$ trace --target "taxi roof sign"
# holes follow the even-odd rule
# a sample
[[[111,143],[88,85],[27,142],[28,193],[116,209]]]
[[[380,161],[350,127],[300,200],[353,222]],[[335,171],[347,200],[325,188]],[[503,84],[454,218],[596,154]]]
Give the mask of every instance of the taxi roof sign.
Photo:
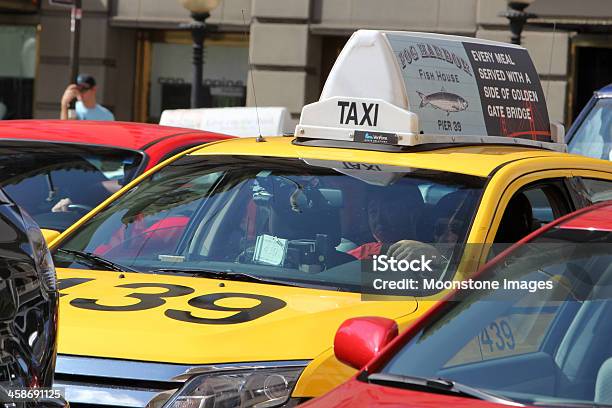
[[[290,113],[286,107],[225,107],[223,108],[208,108],[163,110],[159,124],[161,125],[182,127],[222,133],[238,137],[273,136],[285,133],[290,127]]]
[[[326,139],[406,146],[435,143],[490,143],[521,144],[565,151],[562,126],[550,124],[544,94],[535,68],[527,50],[519,46],[474,38],[422,33],[369,30],[359,30],[353,34],[340,54],[329,75],[319,101],[304,107],[295,134],[298,138]]]

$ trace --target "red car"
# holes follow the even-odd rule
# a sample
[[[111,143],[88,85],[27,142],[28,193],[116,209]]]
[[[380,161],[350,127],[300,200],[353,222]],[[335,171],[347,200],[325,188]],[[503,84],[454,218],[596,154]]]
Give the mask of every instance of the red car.
[[[41,120],[0,121],[0,186],[44,228],[62,231],[83,215],[135,177],[162,161],[186,149],[205,143],[225,139],[231,137],[208,132],[148,124],[116,122]]]
[[[386,318],[367,317],[348,320],[338,330],[335,340],[335,354],[339,360],[361,370],[354,378],[327,394],[302,405],[309,408],[336,407],[438,407],[445,406],[476,407],[510,405],[565,407],[608,406],[612,404],[612,247],[612,200],[570,214],[539,229],[490,261],[472,281],[472,288],[453,292],[400,336],[395,322]],[[497,281],[501,286],[496,289],[486,289]]]

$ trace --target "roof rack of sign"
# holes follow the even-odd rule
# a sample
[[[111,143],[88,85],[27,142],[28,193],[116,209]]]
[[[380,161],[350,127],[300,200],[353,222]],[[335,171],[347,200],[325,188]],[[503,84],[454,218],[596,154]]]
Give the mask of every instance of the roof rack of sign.
[[[534,65],[526,49],[515,45],[473,38],[425,33],[370,30],[359,30],[352,35],[333,66],[318,102],[304,106],[295,134],[297,140],[316,139],[402,146],[457,143],[478,144],[482,143],[527,145],[560,151],[566,151],[563,126],[549,122],[545,97]]]

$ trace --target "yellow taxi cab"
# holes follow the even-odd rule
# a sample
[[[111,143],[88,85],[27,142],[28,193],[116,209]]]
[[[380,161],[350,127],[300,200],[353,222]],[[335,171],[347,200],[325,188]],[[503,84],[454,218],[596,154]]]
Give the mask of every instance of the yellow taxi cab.
[[[612,189],[612,163],[564,153],[563,128],[549,124],[544,94],[527,50],[516,46],[470,38],[418,33],[360,30],[353,35],[338,58],[318,102],[305,106],[293,136],[239,139],[212,143],[187,151],[155,167],[97,207],[51,243],[60,283],[60,333],[55,385],[64,386],[70,405],[156,406],[257,407],[291,406],[330,390],[355,372],[334,359],[332,344],[336,328],[349,317],[373,315],[395,319],[402,329],[427,310],[445,289],[399,288],[403,297],[368,296],[365,286],[378,285],[386,273],[369,270],[375,258],[410,260],[408,276],[420,277],[431,269],[425,256],[438,256],[432,275],[443,281],[462,280],[487,259],[487,252],[469,250],[468,244],[513,243],[545,223],[592,203],[601,192]],[[449,245],[451,250],[439,249],[436,245]]]

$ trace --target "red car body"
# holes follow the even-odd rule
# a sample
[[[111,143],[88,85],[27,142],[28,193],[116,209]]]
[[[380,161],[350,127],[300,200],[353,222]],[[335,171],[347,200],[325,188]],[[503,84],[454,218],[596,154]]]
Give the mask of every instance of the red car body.
[[[466,408],[500,407],[500,405],[474,399],[400,389],[367,383],[355,379],[351,380],[325,395],[300,406],[312,408],[333,407],[338,408],[371,407],[400,408],[398,407],[423,408],[443,407]]]
[[[205,143],[232,138],[232,136],[190,129],[163,126],[151,124],[123,122],[81,121],[43,120],[17,120],[13,121],[0,121],[0,140],[29,141],[38,141],[106,146],[135,150],[145,154],[143,172],[175,154],[192,147]]]
[[[486,401],[428,392],[424,392],[372,384],[362,379],[369,374],[376,373],[406,344],[412,339],[433,316],[446,307],[448,300],[443,300],[431,309],[406,331],[394,339],[370,360],[355,377],[327,394],[301,405],[306,408],[382,407],[390,408],[395,407],[431,408],[436,407],[498,407],[503,405]],[[573,212],[554,221],[535,231],[501,253],[484,266],[480,273],[502,261],[511,253],[553,228],[573,230],[601,231],[608,232],[612,231],[612,201],[607,201]],[[368,317],[351,319],[343,324],[336,335],[335,348],[345,350],[352,354],[352,361],[363,360],[367,348],[371,347],[370,356],[375,349],[371,344],[385,344],[381,338],[397,329],[389,326],[389,322],[369,327],[363,327],[376,318]],[[342,335],[353,330],[364,333],[358,336]],[[341,361],[347,361],[337,352],[336,354]],[[446,299],[452,297],[456,292],[452,292]]]

